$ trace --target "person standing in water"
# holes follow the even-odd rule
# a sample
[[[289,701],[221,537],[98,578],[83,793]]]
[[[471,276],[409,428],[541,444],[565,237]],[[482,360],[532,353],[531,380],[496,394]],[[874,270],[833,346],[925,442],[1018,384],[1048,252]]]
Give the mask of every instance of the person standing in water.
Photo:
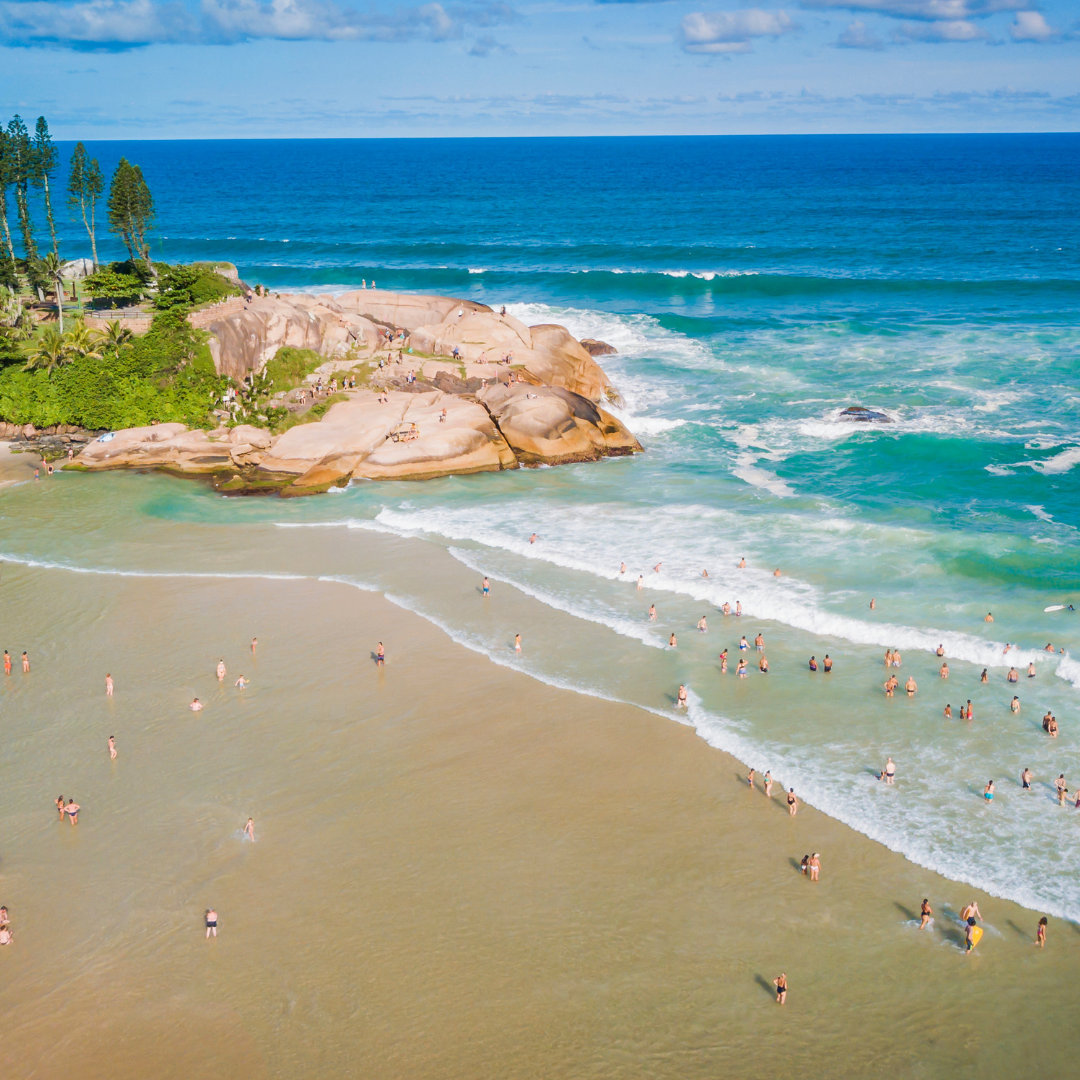
[[[193,699],[193,700],[189,706],[189,709],[196,712],[201,711],[204,707],[197,697]]]
[[[3,654],[4,670],[5,675],[11,675],[11,658],[9,652],[5,649]]]
[[[1045,947],[1048,920],[1045,916],[1040,918],[1037,929],[1035,945],[1041,948]]]
[[[253,819],[249,817],[244,827],[243,835],[247,835],[253,843],[255,840]]]
[[[746,568],[746,562],[745,557],[742,557],[737,565],[737,568]]]
[[[672,632],[669,639],[669,647],[673,648],[677,648],[677,643],[676,636],[674,632]]]
[[[688,707],[688,695],[684,685],[680,684],[677,696],[677,707],[682,708]]]
[[[697,626],[697,630],[702,633],[707,632],[707,624],[706,617],[707,616],[703,615],[698,622]]]
[[[224,680],[226,673],[226,667],[222,658],[218,664],[216,670],[217,678],[220,683]]]
[[[383,643],[381,641],[377,643],[376,658],[376,666],[380,667],[385,665],[385,651]]]
[[[907,682],[905,684],[905,689],[909,697],[913,697],[917,690],[917,685],[914,679],[914,677],[909,675]]]
[[[23,673],[30,673],[30,664],[27,651],[24,650],[21,657]]]
[[[818,665],[815,656],[811,656],[809,663],[809,668],[811,671],[816,673],[818,670]]]
[[[926,929],[932,922],[933,911],[930,904],[928,898],[924,898],[922,902],[920,914],[920,924],[919,929]]]
[[[870,610],[875,610],[876,606],[876,601],[873,597],[869,604]]]
[[[1064,774],[1060,774],[1058,778],[1054,782],[1054,786],[1056,790],[1060,807],[1065,805],[1065,801],[1068,791]]]
[[[648,613],[648,617],[649,621],[656,621],[657,617],[656,609],[654,604],[651,604]]]
[[[206,930],[206,938],[208,939],[213,935],[216,939],[217,933],[217,921],[218,917],[215,909],[211,908],[206,909],[204,918]]]
[[[728,651],[726,647],[719,655],[718,659],[720,660],[721,666],[720,670],[722,674],[726,674],[728,665]]]
[[[944,719],[951,719],[952,715],[951,704],[946,704],[944,711]]]
[[[794,816],[797,814],[798,804],[797,797],[795,796],[794,789],[790,787],[787,797],[787,803],[790,816]]]
[[[521,640],[521,636],[519,632],[515,636],[514,648],[516,653],[521,653],[522,649]]]
[[[117,751],[115,743],[115,736],[110,735],[108,739],[108,746],[111,760],[115,760],[117,756]]]
[[[984,799],[987,803],[992,802],[995,792],[994,780],[990,780],[984,789],[983,795]]]
[[[489,580],[487,576],[483,577],[482,590],[482,595],[485,597],[489,596],[490,592],[490,587]]]
[[[114,684],[111,675],[107,673],[105,678],[106,696],[114,696]]]
[[[68,815],[70,821],[73,826],[77,825],[78,814],[80,809],[79,804],[75,803],[73,799],[69,799],[67,804],[64,808],[64,812]]]
[[[832,672],[833,667],[833,662],[828,653],[825,655],[823,662],[823,673],[827,674]]]
[[[1014,713],[1018,713],[1020,710],[1020,702],[1018,696],[1014,696],[1010,704],[1011,711]]]
[[[811,881],[818,881],[821,867],[820,858],[819,853],[814,852],[811,857],[808,866],[809,877]]]
[[[1031,768],[1026,767],[1021,774],[1022,790],[1032,790],[1031,785],[1033,778],[1033,774],[1030,769]]]
[[[947,680],[949,676],[949,669],[947,661],[943,662],[939,671],[940,678]]]
[[[782,972],[778,978],[773,980],[776,988],[776,1000],[778,1005],[784,1005],[786,1000],[786,996],[788,989],[788,983],[786,978],[786,974]]]
[[[539,540],[538,534],[534,533],[529,538],[529,544],[534,544]]]
[[[988,683],[988,669],[984,668],[981,674],[980,679],[981,683]]]
[[[62,794],[56,798],[55,804],[58,810],[60,820],[63,820],[65,815],[64,808],[64,800]]]
[[[994,620],[992,614],[989,611],[984,619],[984,622],[989,623],[993,623]]]
[[[637,579],[636,587],[639,591],[643,589],[643,577],[640,573]]]
[[[767,798],[771,798],[771,790],[773,782],[771,775],[771,771],[767,770],[764,775],[764,792]]]

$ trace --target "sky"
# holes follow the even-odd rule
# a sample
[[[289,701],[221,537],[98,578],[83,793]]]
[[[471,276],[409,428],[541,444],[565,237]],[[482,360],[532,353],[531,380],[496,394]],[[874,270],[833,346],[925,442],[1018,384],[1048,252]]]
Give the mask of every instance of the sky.
[[[1080,0],[808,0],[756,6],[720,0],[301,0],[0,0],[0,115],[47,116],[55,139],[725,134],[1059,131],[1080,130]]]

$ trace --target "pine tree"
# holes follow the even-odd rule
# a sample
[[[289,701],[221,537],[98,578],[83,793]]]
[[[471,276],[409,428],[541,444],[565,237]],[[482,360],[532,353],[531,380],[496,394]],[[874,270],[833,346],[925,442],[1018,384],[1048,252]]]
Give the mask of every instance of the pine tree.
[[[53,254],[59,255],[55,224],[51,202],[50,182],[55,174],[58,163],[58,153],[52,142],[46,119],[41,115],[37,120],[32,146],[31,177],[34,186],[42,188],[47,221],[51,237]]]
[[[146,237],[154,222],[154,207],[152,197],[139,166],[130,164],[125,158],[121,158],[111,182],[109,198],[107,203],[110,229],[121,237],[128,250],[133,267],[138,259],[143,260],[150,275],[155,274]]]
[[[68,186],[69,197],[68,204],[72,212],[78,209],[90,240],[95,273],[99,266],[96,244],[96,205],[104,190],[103,177],[97,160],[90,158],[82,142],[78,142],[71,157]]]
[[[7,134],[10,159],[10,182],[14,185],[20,225],[23,241],[25,259],[28,264],[34,262],[38,256],[29,209],[28,187],[31,177],[33,153],[28,131],[20,116],[16,115],[8,124]]]
[[[9,261],[14,265],[15,257],[7,214],[7,188],[13,182],[11,157],[8,137],[5,131],[0,127],[0,223],[3,233],[3,240],[6,245],[8,259],[3,261]]]

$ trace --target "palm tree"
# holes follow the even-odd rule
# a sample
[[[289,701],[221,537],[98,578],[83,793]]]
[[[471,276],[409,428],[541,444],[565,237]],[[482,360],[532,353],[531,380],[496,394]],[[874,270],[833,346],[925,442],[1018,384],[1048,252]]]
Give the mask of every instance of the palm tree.
[[[40,262],[42,270],[53,285],[56,299],[60,333],[63,334],[63,318],[62,309],[64,297],[63,272],[63,263],[56,252],[48,252]]]
[[[100,359],[102,354],[95,347],[98,343],[98,335],[92,332],[80,318],[64,336],[64,340],[67,351],[71,359]]]
[[[0,286],[0,333],[14,341],[28,340],[32,336],[34,327],[34,321],[33,317],[20,301],[16,292],[5,286]]]
[[[133,334],[130,328],[121,325],[120,320],[112,320],[107,324],[106,329],[97,331],[97,342],[104,349],[118,353],[132,347]]]
[[[64,336],[59,331],[56,327],[51,326],[46,328],[38,342],[37,347],[30,357],[24,370],[45,369],[50,376],[59,367],[66,363],[71,359]]]

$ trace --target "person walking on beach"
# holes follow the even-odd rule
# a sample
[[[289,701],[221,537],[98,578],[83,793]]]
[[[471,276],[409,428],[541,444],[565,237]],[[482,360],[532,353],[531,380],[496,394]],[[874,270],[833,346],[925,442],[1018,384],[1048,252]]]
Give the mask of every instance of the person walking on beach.
[[[206,938],[209,939],[212,934],[216,939],[217,933],[217,912],[212,908],[207,908],[204,916],[206,931]]]
[[[376,666],[384,666],[385,662],[385,650],[382,642],[380,641],[377,646],[376,655]]]
[[[922,900],[920,915],[920,924],[919,929],[925,929],[932,924],[933,911],[927,897]]]
[[[965,921],[970,918],[981,919],[983,918],[979,909],[977,902],[972,901],[961,910],[960,914],[960,918]]]
[[[794,789],[790,788],[787,797],[787,803],[790,816],[794,816],[797,814],[798,804],[797,797],[795,796]]]
[[[226,673],[226,667],[222,658],[218,664],[216,670],[217,678],[220,683],[224,680]]]
[[[114,684],[111,675],[107,673],[105,678],[106,696],[110,697],[114,695]]]
[[[490,585],[489,580],[487,576],[484,576],[482,584],[482,595],[485,597],[489,596],[490,592]]]
[[[811,857],[808,866],[809,877],[811,881],[818,881],[821,867],[820,858],[819,853],[814,852]]]
[[[1041,948],[1045,947],[1048,920],[1045,916],[1040,918],[1037,929],[1035,945]]]
[[[110,735],[108,739],[108,746],[111,760],[115,760],[117,756],[117,751],[115,743],[115,736]]]
[[[785,1004],[788,985],[785,973],[782,972],[778,978],[773,980],[776,990],[776,998],[777,1004],[781,1005]]]
[[[253,819],[249,817],[246,823],[243,831],[243,835],[247,835],[253,843],[255,840]]]
[[[965,931],[966,953],[970,954],[975,946],[974,937],[974,931],[977,925],[975,917],[968,917]]]
[[[771,790],[773,782],[770,771],[768,769],[764,775],[764,792],[767,798],[771,798]]]
[[[754,782],[755,770],[751,767],[748,772],[747,781],[750,788],[753,789],[754,787]]]

